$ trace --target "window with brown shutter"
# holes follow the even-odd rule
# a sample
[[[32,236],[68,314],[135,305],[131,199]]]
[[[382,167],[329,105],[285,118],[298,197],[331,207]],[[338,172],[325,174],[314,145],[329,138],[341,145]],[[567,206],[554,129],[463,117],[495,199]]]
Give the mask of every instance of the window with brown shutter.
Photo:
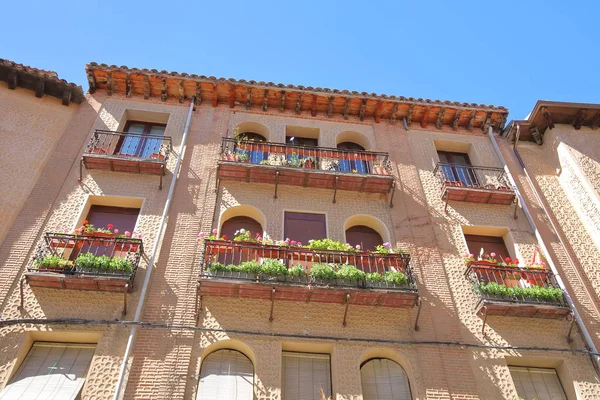
[[[322,239],[327,237],[326,222],[325,215],[323,214],[304,213],[292,212],[285,212],[284,219],[284,239],[288,238],[291,240],[302,242],[304,244],[308,244],[309,240],[318,239]]]
[[[371,251],[375,250],[376,246],[383,244],[383,240],[380,234],[375,230],[369,227],[362,225],[357,225],[351,227],[346,230],[346,241],[353,247],[360,245],[362,249]]]
[[[464,234],[468,246],[469,252],[473,254],[477,258],[483,248],[485,254],[495,253],[497,254],[496,259],[500,260],[511,256],[502,237]]]

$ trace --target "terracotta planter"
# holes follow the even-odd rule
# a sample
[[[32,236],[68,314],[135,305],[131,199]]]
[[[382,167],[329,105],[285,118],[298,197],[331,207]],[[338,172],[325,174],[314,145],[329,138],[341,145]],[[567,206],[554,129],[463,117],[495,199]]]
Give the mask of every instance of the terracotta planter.
[[[149,158],[151,159],[164,160],[165,158],[165,156],[161,154],[157,153],[152,153]]]
[[[374,171],[376,175],[389,175],[389,171],[384,167],[374,167]]]
[[[77,245],[75,240],[62,240],[54,238],[55,239],[52,239],[50,243],[50,247],[55,248],[73,248]]]
[[[309,169],[314,169],[315,167],[315,162],[311,160],[306,160],[304,163],[304,168]]]
[[[115,251],[122,251],[137,252],[139,248],[139,244],[125,243],[116,243],[115,246]]]
[[[100,147],[96,147],[92,148],[88,148],[88,153],[95,154],[105,154],[107,153],[106,150]]]
[[[498,185],[497,190],[502,191],[510,191],[510,188],[505,186],[499,186]]]

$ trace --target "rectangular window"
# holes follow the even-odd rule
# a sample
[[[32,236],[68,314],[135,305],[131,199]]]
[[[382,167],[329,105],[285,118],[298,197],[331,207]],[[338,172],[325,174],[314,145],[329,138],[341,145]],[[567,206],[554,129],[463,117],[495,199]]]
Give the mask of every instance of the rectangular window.
[[[283,369],[283,380],[282,384],[283,398],[287,400],[321,400],[323,395],[327,398],[332,395],[331,383],[330,360],[330,356],[325,354],[297,353],[289,352],[284,352],[282,365]]]
[[[510,256],[508,250],[502,237],[489,236],[465,234],[464,236],[466,240],[468,247],[470,253],[474,254],[477,259],[483,247],[484,253],[491,254],[492,252],[497,254],[496,259],[499,260]]]
[[[519,398],[527,399],[550,400],[567,400],[566,396],[556,372],[555,369],[519,367],[514,367],[510,366],[509,369]]]
[[[16,373],[10,382],[0,393],[0,400],[19,399],[77,399],[82,388],[95,350],[95,345],[35,342]]]
[[[318,239],[322,239],[327,237],[325,214],[300,213],[296,212],[285,212],[284,217],[284,239],[287,238],[307,244],[309,240]]]
[[[471,163],[468,154],[464,153],[437,151],[440,163],[447,164],[442,166],[445,180],[452,182],[461,182],[467,186],[473,186],[478,184],[477,176],[471,167]]]
[[[166,125],[164,124],[134,121],[128,121],[125,126],[124,131],[131,134],[123,137],[118,141],[115,153],[121,155],[126,155],[144,158],[156,158],[160,153],[160,147],[162,143]]]

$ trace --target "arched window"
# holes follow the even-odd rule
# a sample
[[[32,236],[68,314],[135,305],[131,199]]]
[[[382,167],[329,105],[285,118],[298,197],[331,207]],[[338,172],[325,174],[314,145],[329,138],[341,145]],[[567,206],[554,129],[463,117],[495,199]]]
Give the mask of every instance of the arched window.
[[[252,362],[245,355],[238,351],[234,350],[225,349],[216,351],[210,354],[203,360],[201,368],[199,385],[196,400],[253,400],[253,381],[254,375]]]
[[[254,234],[259,232],[262,237],[263,233],[263,229],[260,223],[254,219],[250,217],[244,216],[236,216],[226,220],[221,227],[221,236],[226,235],[229,239],[233,239],[235,232],[241,229],[244,229],[252,232]]]
[[[361,376],[363,400],[410,400],[411,396],[409,383],[407,375],[403,368],[397,363],[391,360],[390,359],[370,359],[361,366]]]
[[[337,148],[343,150],[349,150],[346,152],[344,152],[344,157],[339,160],[340,171],[345,172],[351,172],[355,171],[358,173],[369,173],[369,166],[367,161],[361,160],[357,152],[365,151],[364,147],[356,143],[347,141],[337,144]]]
[[[236,153],[251,163],[258,164],[262,161],[268,159],[268,153],[260,143],[268,141],[267,139],[269,135],[268,129],[264,125],[254,122],[244,122],[237,126],[234,132],[235,138],[244,143],[239,143],[236,148]]]
[[[384,241],[379,233],[374,229],[364,225],[354,225],[356,226],[349,227],[346,231],[346,242],[355,247],[356,245],[360,245],[362,249],[374,251],[377,245],[382,245]]]

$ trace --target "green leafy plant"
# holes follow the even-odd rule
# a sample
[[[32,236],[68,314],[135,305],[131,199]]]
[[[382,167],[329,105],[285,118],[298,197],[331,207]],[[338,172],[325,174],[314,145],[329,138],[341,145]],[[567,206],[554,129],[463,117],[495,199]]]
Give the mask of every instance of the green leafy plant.
[[[260,165],[270,165],[270,161],[268,160],[261,160],[260,163]]]
[[[89,253],[80,254],[75,261],[75,263],[76,267],[86,269],[94,269],[95,267],[95,260],[96,256],[94,254],[87,252]]]
[[[301,265],[295,265],[288,270],[288,275],[296,277],[306,276],[306,272],[303,266]]]
[[[106,271],[110,269],[111,262],[111,258],[105,255],[101,255],[103,256],[97,256],[94,261],[94,266],[96,269]]]
[[[40,258],[36,259],[35,261],[35,265],[41,268],[45,268],[52,267],[56,268],[59,267],[59,263],[64,260],[59,256],[57,255],[47,255],[47,256]]]
[[[244,153],[238,153],[237,156],[238,161],[242,161],[243,162],[248,161],[249,157],[248,154]]]
[[[125,259],[120,257],[116,257],[112,259],[111,259],[109,263],[109,269],[112,271],[122,271],[128,273],[130,273],[133,269],[133,264]]]
[[[324,280],[331,280],[335,279],[336,275],[334,268],[328,264],[314,264],[310,270],[309,275],[314,278]]]
[[[404,285],[408,283],[408,279],[405,273],[394,271],[388,271],[383,275],[383,279],[385,282],[397,285]]]
[[[326,238],[322,239],[310,240],[308,245],[305,247],[314,250],[322,250],[343,251],[356,251],[353,247],[346,243],[343,243]]]
[[[253,260],[249,261],[245,261],[239,264],[239,272],[241,272],[249,274],[257,274],[262,271],[261,270],[261,266],[257,261]]]
[[[561,302],[563,299],[563,292],[560,288],[532,286],[533,287],[508,287],[505,285],[499,284],[495,282],[491,282],[487,283],[483,283],[476,285],[480,293],[492,296],[498,296],[508,298],[518,298],[531,299],[540,301]]]
[[[383,275],[379,273],[375,272],[371,273],[367,273],[365,276],[366,281],[371,282],[377,283],[383,281]]]
[[[361,280],[365,278],[365,274],[362,270],[358,269],[353,265],[342,265],[335,273],[336,278],[339,279],[356,281],[357,280]]]
[[[278,276],[283,276],[287,275],[288,271],[285,265],[280,261],[276,259],[272,259],[263,259],[263,263],[260,267],[260,272],[265,275],[273,277]]]
[[[248,230],[242,229],[236,230],[233,241],[255,242],[257,242],[257,239],[252,236],[252,232]],[[257,234],[257,237],[260,237],[260,234]]]

